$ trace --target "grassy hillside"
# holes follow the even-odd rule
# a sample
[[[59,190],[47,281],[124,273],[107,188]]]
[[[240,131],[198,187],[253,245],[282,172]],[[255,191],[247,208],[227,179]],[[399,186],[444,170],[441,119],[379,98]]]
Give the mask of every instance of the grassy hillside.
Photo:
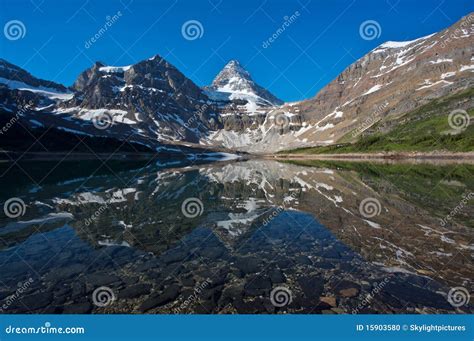
[[[322,160],[285,160],[284,163],[296,164],[301,166],[336,169],[342,173],[346,171],[352,171],[357,173],[363,181],[379,193],[396,193],[407,200],[430,211],[436,217],[443,219],[470,193],[474,192],[474,166],[466,164],[458,165],[442,165],[401,163],[391,164]],[[470,204],[464,207],[452,219],[468,227],[474,228],[474,222],[472,218],[474,214],[474,207]]]
[[[362,152],[366,153],[388,151],[418,151],[422,152],[437,151],[465,152],[474,151],[474,108],[470,107],[467,111],[471,119],[471,123],[465,130],[453,135],[453,131],[448,122],[448,115],[455,107],[466,108],[460,103],[474,98],[474,89],[470,89],[461,93],[435,100],[395,120],[395,128],[386,133],[377,133],[360,138],[357,142],[327,146],[303,148],[280,152],[284,153],[311,154],[336,153],[355,153]],[[378,126],[384,123],[382,121],[370,128],[376,131]],[[340,140],[345,141],[344,137]]]

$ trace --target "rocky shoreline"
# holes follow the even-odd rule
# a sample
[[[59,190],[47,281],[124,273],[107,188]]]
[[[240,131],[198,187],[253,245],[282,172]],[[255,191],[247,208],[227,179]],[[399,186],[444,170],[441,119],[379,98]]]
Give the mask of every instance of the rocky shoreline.
[[[459,153],[445,152],[431,152],[427,153],[423,152],[384,152],[382,153],[352,153],[330,154],[281,154],[265,155],[262,157],[266,159],[299,160],[336,160],[359,161],[410,161],[427,161],[444,162],[448,161],[466,163],[470,163],[474,162],[474,152]]]

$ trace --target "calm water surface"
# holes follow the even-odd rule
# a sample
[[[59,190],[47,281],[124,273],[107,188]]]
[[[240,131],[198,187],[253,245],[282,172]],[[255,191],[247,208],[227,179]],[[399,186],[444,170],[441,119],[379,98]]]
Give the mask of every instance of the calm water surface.
[[[0,221],[0,310],[5,313],[326,313],[474,313],[470,302],[456,308],[447,297],[450,288],[461,287],[473,292],[474,265],[473,260],[474,213],[471,199],[474,191],[474,167],[470,165],[426,165],[311,162],[299,164],[262,160],[251,160],[242,162],[187,165],[178,163],[141,163],[49,162],[2,166],[0,203],[14,197],[21,198],[26,204],[25,215],[11,219],[2,213]]]

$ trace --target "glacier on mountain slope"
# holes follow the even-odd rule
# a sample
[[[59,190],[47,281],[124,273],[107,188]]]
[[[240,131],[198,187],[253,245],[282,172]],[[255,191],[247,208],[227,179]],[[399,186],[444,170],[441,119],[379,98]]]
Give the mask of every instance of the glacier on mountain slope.
[[[74,94],[70,92],[60,92],[56,89],[42,86],[35,87],[20,81],[7,79],[0,77],[0,83],[6,85],[10,89],[14,90],[29,91],[43,96],[52,99],[64,100],[68,100],[72,98]]]

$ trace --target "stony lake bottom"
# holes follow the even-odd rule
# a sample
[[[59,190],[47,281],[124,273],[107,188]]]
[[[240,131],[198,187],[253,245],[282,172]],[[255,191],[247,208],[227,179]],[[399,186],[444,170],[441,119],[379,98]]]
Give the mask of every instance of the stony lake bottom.
[[[474,166],[470,164],[393,164],[317,161],[285,162],[253,159],[248,161],[187,164],[179,162],[96,162],[92,161],[46,162],[0,165],[1,203],[13,197],[25,202],[23,215],[13,218],[2,215],[0,221],[0,311],[4,313],[230,313],[301,313],[305,314],[382,313],[474,313],[469,300],[462,305],[454,304],[449,296],[450,289],[461,287],[472,293],[474,273],[473,253],[474,213],[472,203],[464,204],[474,191]]]

